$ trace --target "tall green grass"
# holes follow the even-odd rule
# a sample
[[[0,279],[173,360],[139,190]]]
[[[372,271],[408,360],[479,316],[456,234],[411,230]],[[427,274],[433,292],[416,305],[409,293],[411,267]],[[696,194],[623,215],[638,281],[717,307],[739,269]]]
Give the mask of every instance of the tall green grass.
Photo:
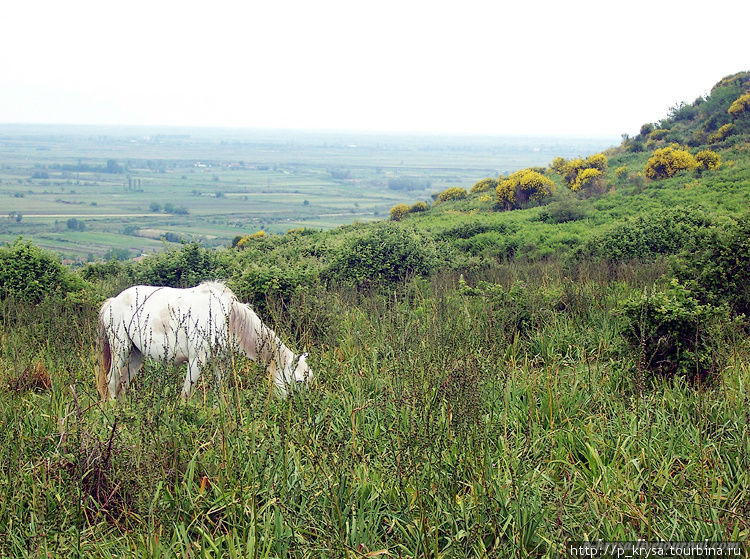
[[[428,280],[418,278],[388,291],[357,291],[331,288],[297,292],[290,301],[269,301],[265,317],[298,350],[307,347],[317,380],[312,388],[282,401],[273,397],[261,368],[237,357],[219,385],[208,370],[199,389],[187,406],[178,401],[182,370],[150,362],[122,402],[99,403],[93,379],[96,365],[93,307],[70,311],[53,300],[36,307],[3,302],[0,365],[0,550],[5,556],[270,557],[388,557],[555,556],[567,541],[586,539],[747,540],[750,534],[750,429],[748,425],[750,370],[747,339],[740,331],[724,340],[728,365],[715,387],[654,380],[641,390],[636,378],[637,359],[623,342],[620,301],[661,277],[659,265],[583,264],[573,269],[550,262],[530,264],[512,263],[465,275],[439,274]]]

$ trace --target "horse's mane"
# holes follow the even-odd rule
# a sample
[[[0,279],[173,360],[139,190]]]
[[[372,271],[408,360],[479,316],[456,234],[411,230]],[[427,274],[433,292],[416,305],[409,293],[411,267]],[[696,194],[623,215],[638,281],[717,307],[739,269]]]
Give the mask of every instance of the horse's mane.
[[[265,325],[253,310],[248,306],[235,298],[232,302],[229,318],[229,325],[230,331],[245,351],[255,354],[258,360],[272,366],[279,361],[283,363],[291,362],[294,356],[290,349],[285,345],[272,329]]]

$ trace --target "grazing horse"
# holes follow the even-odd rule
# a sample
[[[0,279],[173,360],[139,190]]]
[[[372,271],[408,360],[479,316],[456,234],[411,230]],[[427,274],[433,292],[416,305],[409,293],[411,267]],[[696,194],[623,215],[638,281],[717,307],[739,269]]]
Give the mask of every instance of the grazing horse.
[[[286,396],[289,386],[310,381],[313,375],[306,361],[307,354],[296,356],[260,319],[250,307],[240,302],[230,289],[218,282],[206,282],[192,288],[180,289],[167,287],[133,286],[104,302],[99,313],[100,336],[102,356],[97,385],[102,397],[116,397],[123,393],[147,357],[157,360],[179,364],[187,361],[187,371],[181,395],[186,399],[190,396],[204,366],[218,355],[235,350],[266,365],[281,395]]]

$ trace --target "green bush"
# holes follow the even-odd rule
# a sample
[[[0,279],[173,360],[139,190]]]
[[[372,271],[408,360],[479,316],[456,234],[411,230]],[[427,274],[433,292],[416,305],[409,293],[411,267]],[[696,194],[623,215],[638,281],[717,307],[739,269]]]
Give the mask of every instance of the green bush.
[[[479,297],[482,301],[482,307],[495,320],[494,331],[499,333],[505,342],[511,342],[515,336],[525,337],[542,328],[552,317],[555,311],[560,311],[561,295],[557,290],[542,287],[534,288],[524,281],[518,280],[508,286],[482,281],[478,281],[476,288],[468,287],[464,281],[459,281],[459,292],[466,295]]]
[[[714,222],[711,216],[699,210],[682,207],[678,207],[671,210],[662,210],[638,216],[619,223],[607,231],[596,235],[588,240],[583,250],[585,254],[613,261],[641,258],[650,258],[657,255],[676,254],[683,250],[697,250],[710,232]]]
[[[193,242],[182,245],[179,249],[171,250],[150,257],[134,266],[133,275],[136,282],[155,286],[188,287],[196,285],[206,280],[219,279],[225,279],[230,276],[233,267],[231,258],[228,253],[205,249],[198,243]]]
[[[517,240],[513,237],[505,235],[493,230],[489,230],[464,239],[460,239],[454,242],[456,247],[465,252],[475,256],[482,255],[484,259],[489,259],[492,261],[499,259],[507,259],[513,257],[518,247]]]
[[[394,224],[388,223],[366,230],[359,236],[350,239],[335,251],[323,277],[330,280],[359,287],[373,286],[400,282],[413,275],[424,275],[432,270],[434,256],[430,246],[425,243],[424,237],[417,235],[414,231],[400,228]]]
[[[82,290],[86,284],[81,278],[62,265],[57,256],[34,245],[29,241],[19,238],[12,243],[0,248],[0,300],[8,298],[33,303],[37,303],[54,294],[65,294]]]
[[[697,296],[703,301],[714,304],[727,304],[733,313],[750,316],[750,215],[745,215],[739,222],[725,229],[716,232],[700,244],[700,250],[687,252],[683,257],[675,261],[674,268],[679,278],[693,289]]]
[[[556,203],[548,205],[541,210],[539,216],[539,220],[551,224],[560,224],[580,220],[586,217],[586,212],[582,204],[574,202],[564,199]]]
[[[503,234],[508,231],[507,225],[503,223],[490,224],[474,222],[469,222],[445,230],[438,235],[439,239],[451,240],[458,239],[468,239],[476,235],[492,231]]]
[[[318,279],[318,272],[310,267],[263,265],[251,264],[240,273],[229,281],[229,286],[240,299],[247,302],[261,313],[265,312],[272,300],[279,300],[286,304],[300,286],[308,286],[316,284]]]
[[[628,300],[622,306],[628,325],[625,337],[638,356],[638,369],[644,376],[657,376],[669,378],[678,375],[694,380],[710,377],[718,372],[719,355],[715,342],[719,337],[719,325],[722,318],[726,317],[726,309],[700,304],[688,289],[675,279],[671,282],[666,291],[646,290],[639,296]]]

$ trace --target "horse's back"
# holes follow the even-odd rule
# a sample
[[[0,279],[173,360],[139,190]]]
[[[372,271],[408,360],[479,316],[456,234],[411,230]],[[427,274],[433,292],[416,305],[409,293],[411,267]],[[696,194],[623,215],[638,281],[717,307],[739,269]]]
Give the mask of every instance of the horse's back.
[[[192,338],[203,333],[222,334],[236,299],[233,293],[223,284],[215,282],[208,282],[188,289],[139,285],[128,288],[112,299],[108,311],[102,310],[103,314],[107,314],[113,322],[123,325],[131,340],[140,348],[156,343],[187,343],[182,338]]]
[[[142,330],[146,326],[146,322],[157,322],[161,328],[168,327],[170,323],[185,323],[185,317],[190,317],[190,321],[201,323],[220,320],[229,316],[232,308],[237,299],[230,289],[218,282],[207,282],[191,288],[178,288],[142,285],[138,285],[127,288],[116,296],[105,301],[100,310],[100,320],[103,324],[110,322],[137,327]]]

